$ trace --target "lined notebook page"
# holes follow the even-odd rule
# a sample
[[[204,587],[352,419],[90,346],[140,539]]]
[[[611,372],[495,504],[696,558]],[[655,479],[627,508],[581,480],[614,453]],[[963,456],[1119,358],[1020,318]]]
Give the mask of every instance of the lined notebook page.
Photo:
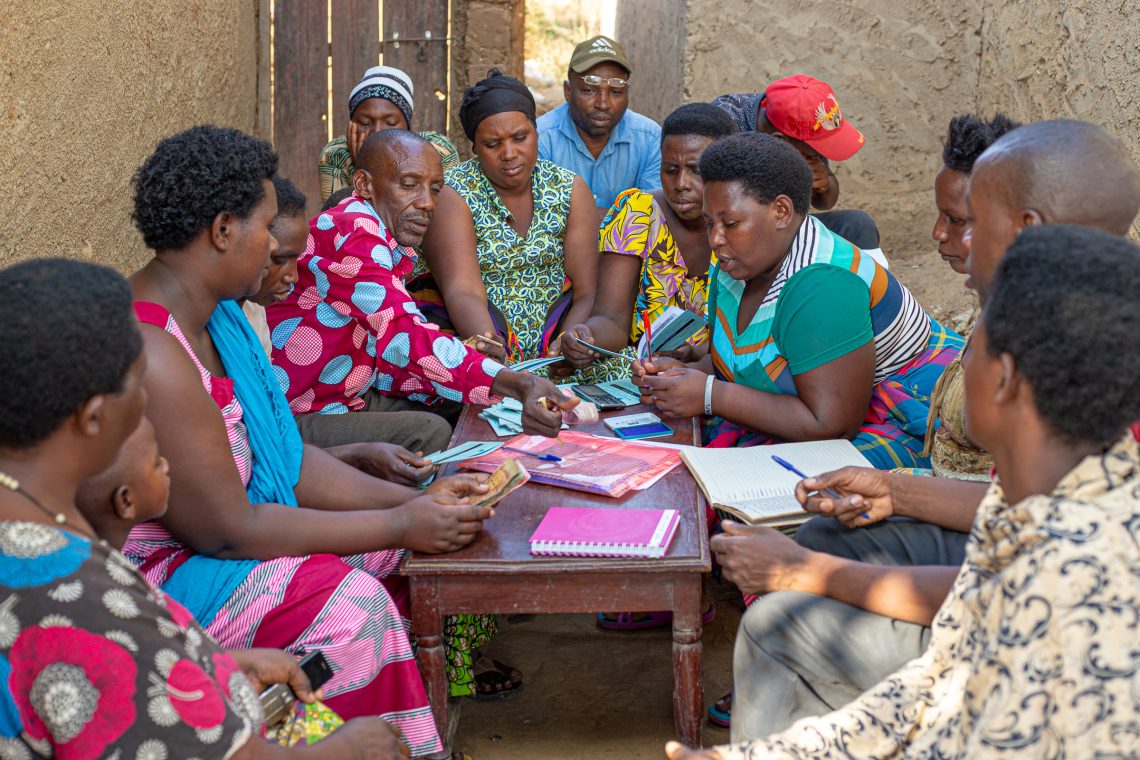
[[[752,517],[760,519],[800,511],[800,506],[794,497],[794,488],[800,478],[776,463],[771,456],[780,456],[810,476],[847,466],[870,466],[869,462],[849,441],[843,439],[725,449],[685,449],[681,456],[704,491],[709,501],[715,505],[731,506]]]

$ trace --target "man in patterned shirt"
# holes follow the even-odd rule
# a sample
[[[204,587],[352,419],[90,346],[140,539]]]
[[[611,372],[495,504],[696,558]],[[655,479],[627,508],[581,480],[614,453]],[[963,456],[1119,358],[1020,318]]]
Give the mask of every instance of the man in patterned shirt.
[[[554,400],[562,398],[551,382],[528,373],[510,371],[427,322],[405,288],[404,278],[413,270],[417,254],[410,248],[419,244],[431,221],[437,196],[444,183],[440,156],[425,139],[404,130],[384,130],[369,137],[359,153],[353,194],[313,219],[310,226],[315,248],[298,259],[298,283],[287,300],[267,310],[275,368],[294,414],[338,414],[364,410],[375,412],[432,408],[442,401],[490,404],[508,395],[523,402],[523,428],[530,434],[555,435],[561,423],[561,413],[548,411],[539,401],[542,396]],[[564,399],[564,409],[576,402]]]
[[[750,760],[809,757],[1061,757],[1130,756],[1140,744],[1140,658],[1136,630],[1140,604],[1140,544],[1136,541],[1140,501],[1140,450],[1128,427],[1140,414],[1140,247],[1109,233],[1067,225],[1044,225],[1025,229],[1002,258],[981,319],[963,358],[969,437],[993,455],[998,476],[979,507],[960,574],[934,620],[929,649],[844,707],[823,716],[804,719],[768,738],[698,752],[670,743],[666,750],[672,760]]]

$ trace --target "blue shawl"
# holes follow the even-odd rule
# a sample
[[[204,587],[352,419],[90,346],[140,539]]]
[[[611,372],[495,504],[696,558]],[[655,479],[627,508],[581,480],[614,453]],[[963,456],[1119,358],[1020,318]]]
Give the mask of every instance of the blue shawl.
[[[253,456],[251,477],[246,491],[251,504],[274,503],[297,507],[294,489],[299,479],[303,448],[303,444],[287,402],[262,346],[242,310],[235,301],[226,301],[219,304],[206,326],[229,377],[233,380],[235,394],[241,405]],[[258,564],[259,560],[228,560],[195,555],[179,567],[163,586],[163,590],[189,610],[204,628],[208,625]]]

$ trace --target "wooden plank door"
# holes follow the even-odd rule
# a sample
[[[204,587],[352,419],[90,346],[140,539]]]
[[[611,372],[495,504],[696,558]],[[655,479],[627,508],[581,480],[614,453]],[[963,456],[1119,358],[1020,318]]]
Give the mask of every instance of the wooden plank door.
[[[383,15],[384,33],[383,64],[402,69],[411,77],[415,88],[414,119],[413,129],[421,131],[437,131],[446,134],[448,115],[448,0],[384,0]]]
[[[325,0],[276,0],[274,11],[273,133],[275,146],[279,155],[279,173],[293,182],[308,198],[308,212],[313,215],[320,207],[320,198],[317,165],[320,152],[328,138],[327,116],[328,88],[328,10]]]
[[[365,70],[382,62],[407,71],[415,86],[414,129],[446,132],[448,116],[448,0],[384,0],[384,41],[380,34],[380,0],[275,0],[273,10],[273,87],[259,89],[273,103],[272,136],[279,158],[279,171],[307,195],[309,215],[315,214],[320,205],[318,163],[321,150],[329,139],[346,133],[349,94]]]

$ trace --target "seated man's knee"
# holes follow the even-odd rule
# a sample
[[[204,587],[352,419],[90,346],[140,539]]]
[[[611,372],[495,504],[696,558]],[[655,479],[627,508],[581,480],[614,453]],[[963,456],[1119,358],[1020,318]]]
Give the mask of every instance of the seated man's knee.
[[[818,516],[812,518],[800,526],[795,535],[796,542],[807,549],[832,554],[835,546],[843,541],[844,534],[850,531],[833,518]]]
[[[446,449],[449,443],[452,432],[452,427],[447,420],[440,416],[433,414],[421,414],[423,427],[420,431],[421,439],[420,450],[429,453]]]

